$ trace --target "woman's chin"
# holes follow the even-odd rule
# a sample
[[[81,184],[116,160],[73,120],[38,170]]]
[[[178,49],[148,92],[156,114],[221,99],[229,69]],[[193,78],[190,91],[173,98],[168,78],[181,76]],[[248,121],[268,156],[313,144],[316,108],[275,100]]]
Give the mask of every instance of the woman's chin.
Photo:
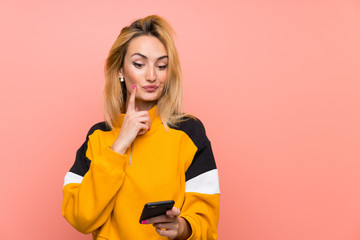
[[[156,104],[156,103],[158,99],[159,98],[136,98],[136,101],[138,104],[145,105],[143,104],[148,105],[152,105]]]
[[[160,97],[160,95],[156,94],[143,94],[143,95],[136,98],[140,101],[148,102],[152,102],[157,101]]]

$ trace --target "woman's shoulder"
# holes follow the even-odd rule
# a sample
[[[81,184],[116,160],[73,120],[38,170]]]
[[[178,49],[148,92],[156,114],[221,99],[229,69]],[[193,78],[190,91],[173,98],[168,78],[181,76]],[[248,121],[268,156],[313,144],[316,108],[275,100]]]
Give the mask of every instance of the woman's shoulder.
[[[205,131],[204,126],[200,119],[198,118],[193,115],[187,114],[183,114],[180,118],[179,116],[177,123],[172,127],[179,130],[200,131]]]
[[[204,125],[199,118],[189,114],[183,114],[183,116],[181,116],[175,126],[170,126],[170,129],[171,128],[182,131],[188,135],[196,145],[198,145],[206,141],[208,141]]]
[[[99,122],[92,125],[89,130],[87,136],[91,135],[97,130],[103,131],[104,132],[111,131],[111,128],[107,125],[105,121],[101,121],[103,122]]]

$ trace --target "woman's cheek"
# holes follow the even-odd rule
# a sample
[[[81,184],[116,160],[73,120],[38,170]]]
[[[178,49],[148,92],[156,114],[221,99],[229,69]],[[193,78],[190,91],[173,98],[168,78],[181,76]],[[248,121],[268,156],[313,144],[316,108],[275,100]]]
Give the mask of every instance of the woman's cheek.
[[[138,76],[136,74],[132,73],[130,74],[129,75],[129,79],[132,84],[137,84],[138,83],[137,78],[138,80]]]
[[[161,77],[161,81],[160,81],[162,85],[165,85],[167,77],[167,73],[162,73]]]

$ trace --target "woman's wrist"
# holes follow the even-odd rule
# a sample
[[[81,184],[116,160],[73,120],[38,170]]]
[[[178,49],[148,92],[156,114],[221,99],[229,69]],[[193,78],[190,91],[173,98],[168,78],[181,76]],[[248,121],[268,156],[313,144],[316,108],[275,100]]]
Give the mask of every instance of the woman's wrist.
[[[114,151],[120,154],[124,155],[127,149],[127,147],[120,146],[122,145],[118,143],[117,142],[116,140],[110,148]]]
[[[113,146],[109,147],[115,152],[120,153],[118,154],[124,155],[126,151],[125,149],[125,151],[121,149],[116,148]]]
[[[186,219],[182,217],[179,217],[179,236],[175,239],[178,240],[185,240],[189,238],[191,236],[192,230],[190,225]]]

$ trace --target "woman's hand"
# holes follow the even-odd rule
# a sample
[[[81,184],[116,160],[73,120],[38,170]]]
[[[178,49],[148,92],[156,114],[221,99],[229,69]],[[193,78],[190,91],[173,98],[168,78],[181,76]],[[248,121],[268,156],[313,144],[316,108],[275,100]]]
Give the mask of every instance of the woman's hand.
[[[150,129],[151,121],[148,111],[139,111],[135,105],[136,85],[134,84],[132,93],[129,98],[127,109],[120,131],[118,136],[114,142],[111,148],[115,151],[123,155],[138,135],[143,135],[146,131]]]
[[[191,228],[189,224],[184,218],[180,217],[179,218],[180,212],[179,208],[173,207],[172,209],[167,211],[165,215],[154,217],[144,221],[144,224],[153,224],[157,233],[162,236],[165,236],[171,239],[181,240],[189,238],[191,234]]]

